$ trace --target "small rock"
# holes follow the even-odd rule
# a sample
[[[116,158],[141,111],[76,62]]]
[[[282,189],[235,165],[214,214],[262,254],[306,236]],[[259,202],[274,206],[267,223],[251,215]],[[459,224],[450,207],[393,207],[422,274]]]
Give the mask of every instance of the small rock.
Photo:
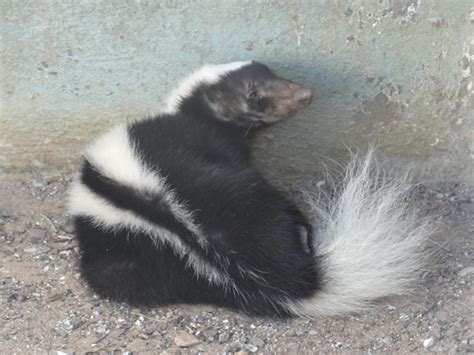
[[[152,324],[148,324],[143,328],[142,332],[147,335],[149,336],[154,335],[160,335],[160,333],[159,332],[155,333],[156,331]]]
[[[400,313],[399,319],[402,321],[408,321],[410,318],[407,314],[403,313],[401,315]]]
[[[155,330],[150,334],[148,335],[152,335],[151,336],[156,338],[157,337],[161,337],[161,333],[159,331]]]
[[[262,348],[265,344],[265,343],[262,339],[258,338],[254,338],[256,337],[249,339],[251,344],[253,344],[260,348],[261,346]]]
[[[26,253],[38,255],[36,254],[42,254],[46,253],[51,249],[45,246],[40,246],[38,247],[32,247],[23,249],[24,252]]]
[[[45,188],[45,184],[42,182],[35,180],[34,179],[31,183],[31,186],[34,188],[40,189],[44,189]]]
[[[174,343],[179,347],[184,347],[182,348],[191,347],[197,345],[202,342],[200,340],[193,335],[184,332],[180,332],[174,339]]]
[[[224,343],[228,341],[230,337],[231,336],[227,333],[222,333],[220,334],[219,335],[218,340],[220,343]]]
[[[31,248],[27,248],[23,250],[26,253],[32,254],[36,254],[38,251],[39,250],[35,247],[29,247]]]
[[[51,294],[44,297],[44,302],[47,303],[53,302],[61,299],[64,298],[65,294],[66,293],[53,293],[55,294]]]
[[[60,252],[58,253],[60,254],[58,254],[61,259],[66,260],[72,255],[72,251],[70,250],[64,250]]]
[[[435,342],[433,338],[428,338],[423,341],[423,346],[427,349],[431,348],[434,344]]]
[[[233,353],[235,354],[233,355],[246,355],[250,354],[246,351],[241,350]]]
[[[98,325],[100,326],[96,327],[95,331],[98,333],[104,333],[108,330],[107,329],[105,325]]]
[[[71,320],[67,319],[62,322],[66,329],[72,329],[73,327],[73,322]]]
[[[202,333],[206,338],[209,341],[213,341],[215,337],[217,334],[217,330],[215,329],[206,329],[208,330],[204,330]]]
[[[55,233],[57,234],[53,234],[52,239],[55,242],[65,242],[70,241],[74,238],[67,236],[66,236],[59,234]]]
[[[144,318],[143,316],[140,316],[135,322],[134,324],[138,327],[141,328],[143,326]]]
[[[139,335],[140,338],[146,340],[150,339],[149,338],[149,335],[143,332],[142,331]]]
[[[245,345],[244,343],[244,348],[248,351],[252,353],[257,352],[259,348],[255,345],[250,343],[246,343]]]

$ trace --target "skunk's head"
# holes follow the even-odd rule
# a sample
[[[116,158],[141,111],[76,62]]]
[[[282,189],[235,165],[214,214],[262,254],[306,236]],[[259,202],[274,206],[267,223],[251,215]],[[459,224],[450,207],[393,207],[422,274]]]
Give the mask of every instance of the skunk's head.
[[[297,83],[277,76],[266,66],[257,62],[236,62],[232,63],[210,66],[205,66],[185,80],[171,96],[168,101],[168,112],[176,112],[183,110],[199,111],[199,105],[204,105],[216,119],[234,124],[241,127],[258,127],[264,125],[271,124],[290,117],[297,111],[308,106],[311,102],[312,94],[311,90]]]

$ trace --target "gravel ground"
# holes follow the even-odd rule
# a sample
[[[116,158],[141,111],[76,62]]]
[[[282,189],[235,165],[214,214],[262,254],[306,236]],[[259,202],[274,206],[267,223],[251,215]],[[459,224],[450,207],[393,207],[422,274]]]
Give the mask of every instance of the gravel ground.
[[[209,306],[176,306],[151,309],[140,309],[101,300],[86,287],[80,278],[77,267],[78,253],[77,244],[72,235],[72,224],[65,213],[63,203],[69,178],[48,180],[39,178],[27,182],[18,180],[0,183],[0,313],[0,348],[2,353],[43,353],[62,354],[91,352],[120,354],[167,353],[278,353],[413,353],[435,352],[440,353],[474,352],[473,323],[473,285],[474,273],[473,250],[474,212],[473,203],[474,187],[458,184],[435,184],[419,187],[415,194],[415,202],[420,209],[436,215],[439,230],[428,243],[428,248],[433,251],[433,263],[420,281],[420,287],[409,296],[383,300],[369,313],[331,318],[280,320],[249,317],[220,308]]]

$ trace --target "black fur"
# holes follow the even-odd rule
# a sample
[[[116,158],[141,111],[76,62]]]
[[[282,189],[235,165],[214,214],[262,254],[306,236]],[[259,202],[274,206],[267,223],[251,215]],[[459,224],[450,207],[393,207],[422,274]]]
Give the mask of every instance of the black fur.
[[[82,169],[81,182],[92,191],[118,208],[132,212],[154,225],[167,229],[178,237],[180,242],[213,267],[217,268],[234,283],[235,288],[210,283],[205,277],[197,276],[189,265],[188,255],[181,255],[169,245],[154,242],[151,236],[120,227],[110,231],[103,230],[87,217],[75,216],[76,230],[82,252],[81,263],[82,273],[93,289],[106,298],[141,305],[154,305],[176,303],[212,303],[256,314],[290,316],[284,301],[310,297],[322,286],[316,259],[311,251],[312,230],[306,218],[296,206],[261,175],[252,162],[249,141],[258,128],[292,113],[299,108],[293,101],[285,107],[286,113],[279,107],[278,86],[271,86],[279,80],[266,66],[254,63],[227,75],[217,84],[199,86],[190,96],[183,99],[177,114],[163,115],[128,125],[129,137],[147,167],[163,176],[172,190],[193,214],[195,223],[200,226],[207,243],[201,244],[198,236],[175,217],[161,194],[146,193],[118,183],[101,174],[100,168],[86,161]]]

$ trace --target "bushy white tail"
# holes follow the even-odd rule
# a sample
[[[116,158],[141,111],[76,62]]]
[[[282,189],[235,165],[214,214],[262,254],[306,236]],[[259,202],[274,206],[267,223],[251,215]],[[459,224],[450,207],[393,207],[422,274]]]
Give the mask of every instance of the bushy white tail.
[[[376,163],[372,150],[364,158],[357,153],[348,167],[342,183],[335,188],[335,192],[325,199],[310,191],[305,194],[310,205],[316,232],[317,257],[320,261],[323,274],[322,289],[311,298],[289,304],[291,310],[297,315],[332,315],[357,311],[367,308],[374,299],[406,292],[416,279],[424,262],[423,244],[432,230],[427,218],[421,218],[417,215],[407,199],[408,192],[413,187],[408,176],[391,177]]]

